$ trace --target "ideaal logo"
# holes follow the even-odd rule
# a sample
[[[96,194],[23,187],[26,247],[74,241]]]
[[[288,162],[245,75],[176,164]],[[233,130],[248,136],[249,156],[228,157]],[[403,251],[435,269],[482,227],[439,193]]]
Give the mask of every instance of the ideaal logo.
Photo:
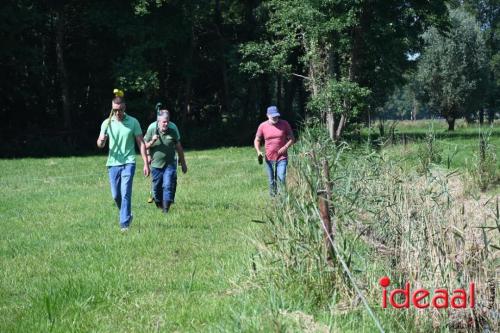
[[[442,308],[447,308],[450,306],[453,308],[475,308],[475,286],[474,282],[470,282],[468,294],[465,289],[455,289],[451,294],[445,289],[435,289],[432,296],[428,289],[420,288],[413,291],[412,292],[410,283],[406,282],[404,289],[393,289],[388,296],[388,292],[386,288],[390,285],[390,280],[386,275],[379,280],[380,287],[382,285],[382,308],[387,308],[387,299],[393,308],[409,308],[411,303],[415,307],[421,309],[432,307],[439,309]],[[403,302],[399,303],[396,300],[396,295],[402,295],[400,299]]]

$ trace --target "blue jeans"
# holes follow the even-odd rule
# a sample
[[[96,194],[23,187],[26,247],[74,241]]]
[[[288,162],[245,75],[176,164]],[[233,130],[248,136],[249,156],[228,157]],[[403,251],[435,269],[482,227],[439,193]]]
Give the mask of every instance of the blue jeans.
[[[108,167],[108,171],[110,182],[112,196],[120,212],[120,227],[128,227],[130,224],[132,216],[131,210],[132,188],[133,179],[136,165],[134,164],[125,164],[118,166],[112,166]]]
[[[162,168],[157,168],[153,167],[151,170],[152,178],[152,191],[155,202],[160,203],[164,201],[169,203],[173,203],[175,199],[176,188],[177,184],[177,164],[178,163],[174,162],[166,165]]]
[[[286,177],[286,171],[288,160],[286,159],[278,161],[271,161],[266,159],[266,163],[265,165],[268,176],[269,182],[269,189],[271,197],[277,194],[279,188],[283,187],[285,185]]]

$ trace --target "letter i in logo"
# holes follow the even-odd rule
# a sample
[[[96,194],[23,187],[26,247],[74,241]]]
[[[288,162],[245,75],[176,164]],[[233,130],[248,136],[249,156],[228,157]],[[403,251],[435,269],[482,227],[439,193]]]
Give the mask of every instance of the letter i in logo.
[[[379,283],[382,288],[383,286],[382,295],[382,308],[387,308],[387,293],[386,286],[387,288],[390,284],[390,280],[387,276],[383,276],[385,277],[380,278]]]

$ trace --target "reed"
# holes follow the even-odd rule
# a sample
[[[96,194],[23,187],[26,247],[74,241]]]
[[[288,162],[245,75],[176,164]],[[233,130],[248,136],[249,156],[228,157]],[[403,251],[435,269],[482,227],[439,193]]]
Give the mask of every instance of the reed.
[[[309,305],[311,310],[330,307],[332,314],[338,313],[338,309],[347,304],[347,311],[358,311],[359,296],[354,290],[354,283],[359,285],[371,308],[377,311],[386,325],[395,325],[393,319],[402,320],[399,324],[409,331],[424,331],[428,329],[440,329],[461,328],[470,330],[498,326],[498,305],[493,301],[498,279],[498,267],[500,236],[498,217],[498,196],[490,198],[483,196],[471,198],[464,194],[464,186],[457,172],[433,167],[434,158],[438,153],[431,136],[425,143],[426,172],[408,171],[403,162],[382,152],[371,151],[368,145],[362,150],[352,150],[346,143],[333,143],[313,127],[302,134],[301,142],[294,147],[295,157],[292,161],[287,192],[276,200],[269,210],[264,232],[256,238],[259,250],[258,278],[271,283],[277,290],[288,290],[291,302]],[[477,307],[469,311],[446,310],[407,311],[391,310],[381,313],[378,280],[380,272],[390,276],[395,285],[401,286],[409,280],[415,288],[422,287],[431,290],[442,288],[452,290],[466,287],[472,280],[476,285]],[[334,223],[334,240],[338,251],[331,255],[325,248],[317,204],[317,193],[325,188],[325,181],[321,173],[321,163],[324,159],[329,162],[333,193],[329,204]],[[345,262],[348,270],[354,272],[354,281],[347,276],[346,269],[339,264],[340,259]],[[359,250],[368,245],[369,251]]]

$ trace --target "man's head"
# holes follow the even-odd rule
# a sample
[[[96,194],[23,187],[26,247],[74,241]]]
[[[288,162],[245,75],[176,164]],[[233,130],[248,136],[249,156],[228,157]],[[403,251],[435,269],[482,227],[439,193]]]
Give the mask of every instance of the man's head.
[[[169,121],[169,111],[165,109],[159,111],[157,118],[158,129],[162,132],[165,132],[167,129]]]
[[[112,109],[116,118],[116,119],[120,121],[124,119],[126,106],[125,101],[123,97],[118,97],[117,95],[112,101]]]
[[[267,109],[267,113],[266,113],[270,123],[275,124],[279,121],[280,114],[276,106],[269,106]]]

